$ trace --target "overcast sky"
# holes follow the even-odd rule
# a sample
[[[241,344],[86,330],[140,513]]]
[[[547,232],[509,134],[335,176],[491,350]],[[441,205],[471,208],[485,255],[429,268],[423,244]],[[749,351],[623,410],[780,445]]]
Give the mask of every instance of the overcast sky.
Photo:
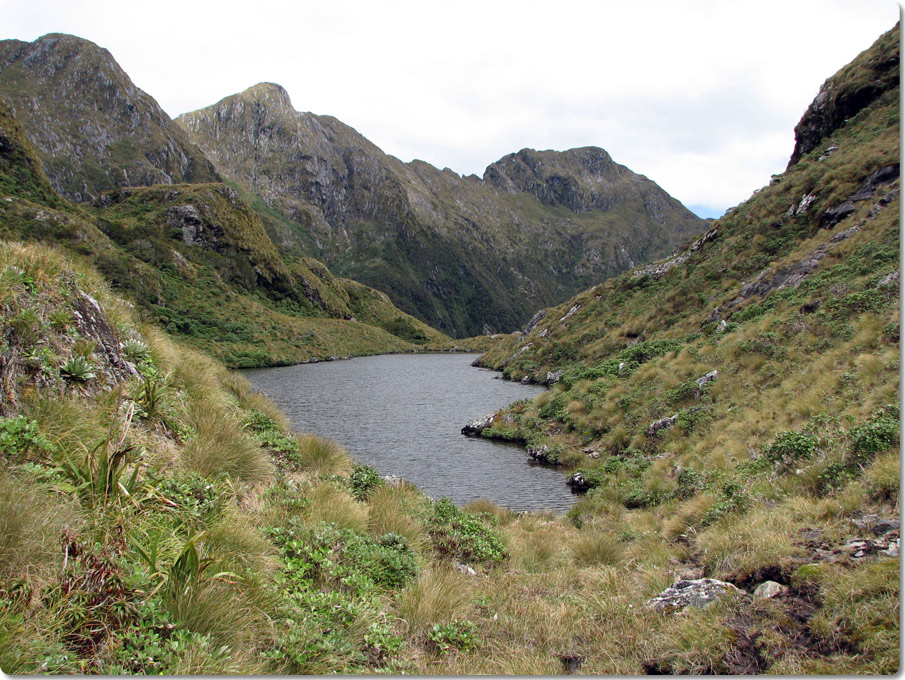
[[[482,174],[486,166],[504,155],[525,148],[562,150],[591,144],[606,149],[616,161],[648,177],[702,216],[719,216],[784,169],[794,145],[794,127],[824,81],[895,24],[901,10],[894,0],[455,0],[210,0],[0,0],[1,37],[30,41],[49,32],[68,32],[106,47],[137,85],[152,95],[171,116],[201,108],[265,80],[285,86],[297,110],[335,116],[404,162],[416,158],[466,174]]]

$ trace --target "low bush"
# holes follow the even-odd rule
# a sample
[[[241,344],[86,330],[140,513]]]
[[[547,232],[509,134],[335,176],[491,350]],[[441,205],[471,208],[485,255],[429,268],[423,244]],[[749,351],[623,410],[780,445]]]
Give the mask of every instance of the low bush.
[[[443,556],[455,558],[471,563],[493,564],[502,562],[507,557],[507,551],[498,533],[490,524],[493,520],[487,516],[482,517],[461,511],[446,497],[434,503],[433,511],[427,523],[427,529],[435,550]]]
[[[386,534],[377,538],[348,529],[342,529],[334,525],[323,523],[312,529],[293,523],[289,529],[275,528],[267,531],[282,555],[284,572],[295,587],[316,582],[328,584],[359,597],[403,586],[417,575],[415,556],[404,537],[397,534]]]
[[[428,637],[438,651],[442,654],[446,653],[453,649],[464,651],[470,650],[478,646],[476,637],[477,627],[472,621],[454,619],[447,623],[435,623],[428,632]]]
[[[372,467],[363,464],[359,464],[354,466],[351,474],[348,479],[348,483],[354,497],[360,501],[366,501],[377,487],[385,483],[377,470]]]
[[[851,455],[855,463],[862,464],[869,462],[877,454],[898,444],[900,431],[899,412],[898,406],[891,405],[884,408],[873,415],[867,423],[853,428],[851,435],[852,442],[851,449]]]
[[[34,458],[41,459],[47,458],[54,448],[50,442],[40,431],[37,422],[29,419],[22,415],[11,418],[0,418],[0,455],[8,462],[17,463]]]
[[[789,468],[799,461],[808,459],[813,456],[817,449],[818,443],[818,437],[810,433],[798,431],[785,431],[779,433],[773,442],[768,446],[764,452],[766,459],[782,467]]]

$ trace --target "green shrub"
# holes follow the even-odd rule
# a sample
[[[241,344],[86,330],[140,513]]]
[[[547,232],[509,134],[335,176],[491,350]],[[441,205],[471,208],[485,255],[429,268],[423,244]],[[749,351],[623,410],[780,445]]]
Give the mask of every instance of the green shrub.
[[[766,310],[761,304],[753,303],[744,309],[736,313],[732,314],[731,319],[733,323],[743,323],[743,322],[758,318],[764,314],[765,314]]]
[[[710,420],[711,416],[711,408],[703,406],[696,406],[691,408],[678,411],[676,424],[683,432],[688,433],[694,430],[697,426]]]
[[[151,475],[146,486],[155,490],[152,500],[163,499],[166,505],[189,518],[196,519],[209,517],[221,510],[226,493],[219,486],[212,484],[210,480],[195,474],[184,474],[173,477],[162,477]]]
[[[678,497],[682,499],[689,498],[705,488],[705,475],[695,469],[686,467],[681,469],[677,477],[678,485]]]
[[[785,431],[779,433],[773,443],[768,446],[764,454],[769,461],[788,468],[800,460],[808,459],[815,453],[818,443],[817,435],[798,431]]]
[[[480,436],[487,439],[491,439],[514,442],[522,441],[525,439],[517,428],[505,428],[489,427],[483,429]]]
[[[738,483],[734,482],[728,482],[721,488],[721,497],[703,516],[700,524],[704,527],[711,525],[728,514],[741,512],[745,510],[750,503],[750,497]]]
[[[630,479],[621,485],[622,503],[627,509],[635,509],[651,507],[657,505],[663,500],[660,495],[645,488],[640,478],[635,477]]]
[[[473,621],[454,619],[450,623],[435,623],[428,632],[429,639],[441,654],[446,653],[453,649],[464,651],[471,650],[477,646],[476,635],[477,628]]]
[[[349,486],[352,493],[355,498],[360,501],[364,501],[368,499],[372,491],[380,485],[385,483],[377,470],[367,465],[360,464],[354,466],[352,472],[349,477]]]
[[[417,575],[415,557],[405,538],[397,534],[386,534],[376,539],[349,529],[341,529],[332,524],[323,523],[314,529],[307,529],[294,523],[290,529],[276,528],[267,531],[282,554],[284,572],[295,589],[303,588],[315,581],[328,583],[359,597],[403,586]]]
[[[681,341],[659,339],[640,342],[622,349],[609,359],[594,366],[579,365],[572,367],[565,371],[559,380],[565,387],[570,388],[580,380],[591,380],[606,376],[628,376],[643,363],[672,351],[678,351],[684,346]],[[542,410],[541,417],[550,417],[544,415]]]
[[[11,462],[20,462],[28,458],[30,454],[42,455],[52,452],[53,446],[39,431],[37,422],[21,415],[13,418],[0,418],[0,455]]]
[[[675,404],[690,399],[694,398],[700,395],[701,389],[698,385],[695,380],[689,380],[682,383],[675,388],[664,392],[664,399],[667,404]]]
[[[859,470],[856,466],[841,462],[835,462],[827,465],[823,471],[818,475],[817,482],[817,489],[818,493],[823,494],[830,493],[838,490],[845,486],[848,482],[857,477]]]
[[[470,563],[499,563],[507,557],[507,551],[498,533],[487,523],[491,521],[487,516],[482,517],[461,511],[447,498],[442,498],[434,503],[433,512],[427,523],[427,529],[434,547],[441,555],[460,559]]]
[[[851,433],[852,443],[851,450],[854,461],[860,464],[869,462],[878,453],[898,444],[900,429],[898,406],[890,405],[876,413],[867,423],[853,428]]]

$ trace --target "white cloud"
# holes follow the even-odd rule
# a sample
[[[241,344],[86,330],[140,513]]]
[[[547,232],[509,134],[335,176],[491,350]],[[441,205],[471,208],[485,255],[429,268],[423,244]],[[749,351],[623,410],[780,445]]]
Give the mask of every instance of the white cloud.
[[[653,179],[684,203],[724,208],[738,203],[783,168],[792,150],[794,125],[823,82],[896,22],[900,8],[890,0],[679,0],[562,0],[555,4],[533,0],[384,1],[348,0],[258,0],[254,3],[225,0],[158,0],[152,4],[130,0],[2,0],[5,37],[31,40],[50,31],[71,32],[108,48],[130,76],[172,115],[201,107],[264,80],[283,84],[298,109],[336,116],[391,154],[477,175],[498,157],[525,147],[562,149],[588,145],[602,146],[619,162]]]

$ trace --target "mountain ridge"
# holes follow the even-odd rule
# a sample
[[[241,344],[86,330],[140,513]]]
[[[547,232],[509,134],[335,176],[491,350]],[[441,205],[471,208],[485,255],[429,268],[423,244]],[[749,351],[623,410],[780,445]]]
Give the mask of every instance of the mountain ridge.
[[[524,150],[510,157],[527,158],[542,175],[536,186],[519,186],[501,170],[510,155],[489,166],[484,179],[461,176],[418,160],[406,163],[386,154],[353,129],[334,118],[296,111],[283,87],[262,82],[206,108],[176,117],[225,176],[248,187],[287,219],[310,231],[319,250],[307,252],[322,258],[338,272],[388,292],[401,307],[434,325],[458,335],[496,330],[526,320],[539,302],[559,298],[580,283],[599,280],[655,253],[664,254],[706,224],[648,180],[612,162],[604,150],[581,149],[564,152]],[[624,179],[619,187],[603,181],[607,175]],[[422,263],[412,272],[411,261]]]
[[[357,280],[387,293],[400,309],[458,337],[518,327],[539,307],[557,302],[585,286],[672,250],[677,243],[703,228],[705,223],[648,181],[605,186],[578,159],[589,152],[518,152],[543,166],[536,186],[513,192],[515,174],[504,191],[488,180],[438,170],[420,161],[405,163],[389,155],[335,117],[296,112],[286,90],[275,83],[259,83],[208,108],[170,119],[149,94],[138,89],[108,51],[76,36],[50,34],[31,42],[0,42],[0,93],[26,127],[55,189],[74,201],[92,201],[105,191],[132,185],[203,183],[226,178],[259,215],[275,245],[289,255],[321,258],[340,277]],[[506,157],[490,167],[495,177]]]

